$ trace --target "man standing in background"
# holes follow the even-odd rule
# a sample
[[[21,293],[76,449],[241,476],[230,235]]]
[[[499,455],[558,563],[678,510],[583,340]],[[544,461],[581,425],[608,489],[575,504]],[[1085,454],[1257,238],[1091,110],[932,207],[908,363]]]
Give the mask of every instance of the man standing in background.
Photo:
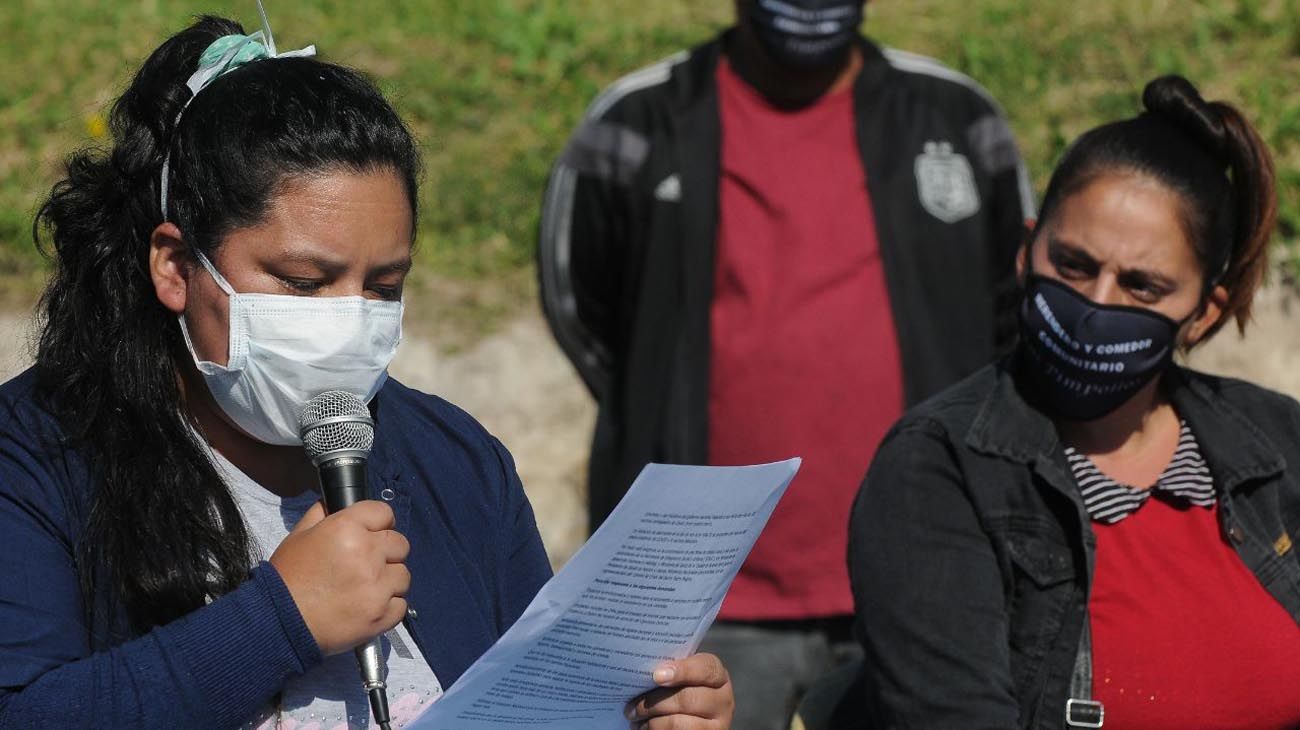
[[[705,647],[724,658],[736,687],[736,728],[785,730],[797,699],[812,681],[856,651],[849,632],[853,607],[845,564],[848,508],[880,439],[904,409],[982,366],[1008,347],[1015,333],[1013,256],[1033,207],[1028,180],[1009,128],[993,100],[975,82],[927,58],[881,49],[859,35],[864,0],[736,0],[737,25],[708,43],[626,76],[598,95],[552,171],[544,203],[538,257],[543,306],[555,336],[600,405],[588,477],[591,527],[601,524],[646,462],[733,465],[802,456],[804,465],[731,588]]]

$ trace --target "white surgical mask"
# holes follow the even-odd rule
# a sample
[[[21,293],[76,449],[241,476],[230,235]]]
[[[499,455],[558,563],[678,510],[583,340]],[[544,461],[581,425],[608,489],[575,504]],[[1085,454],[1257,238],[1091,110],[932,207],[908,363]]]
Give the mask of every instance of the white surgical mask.
[[[247,434],[270,445],[301,445],[298,422],[299,413],[309,399],[327,390],[343,390],[369,402],[387,380],[387,368],[401,339],[402,301],[371,300],[360,296],[316,297],[236,292],[204,255],[196,251],[197,258],[229,298],[229,347],[227,365],[201,360],[194,348],[183,315],[179,318],[185,342],[213,397],[225,414]]]

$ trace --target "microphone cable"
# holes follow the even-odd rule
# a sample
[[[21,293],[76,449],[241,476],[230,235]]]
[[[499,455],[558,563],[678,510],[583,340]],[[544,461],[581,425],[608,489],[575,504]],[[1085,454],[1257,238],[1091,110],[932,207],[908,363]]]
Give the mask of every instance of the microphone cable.
[[[381,730],[391,730],[388,702],[386,695],[385,688],[381,686],[372,688],[368,690],[369,701],[373,717]]]

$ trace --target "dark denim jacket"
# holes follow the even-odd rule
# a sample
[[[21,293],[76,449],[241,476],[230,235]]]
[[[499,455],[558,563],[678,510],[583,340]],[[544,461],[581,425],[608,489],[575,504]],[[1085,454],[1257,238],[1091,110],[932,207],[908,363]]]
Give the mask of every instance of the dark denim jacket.
[[[1095,538],[1052,421],[1025,402],[1016,386],[1014,358],[985,369],[906,414],[881,445],[852,510],[849,556],[859,631],[866,650],[866,702],[872,728],[1060,728],[1083,623],[1094,562]],[[1245,383],[1173,368],[1163,381],[1176,409],[1196,435],[1215,480],[1224,534],[1266,589],[1300,622],[1300,561],[1292,547],[1300,521],[1300,404],[1291,398]],[[1195,639],[1230,641],[1230,630],[1220,636]]]

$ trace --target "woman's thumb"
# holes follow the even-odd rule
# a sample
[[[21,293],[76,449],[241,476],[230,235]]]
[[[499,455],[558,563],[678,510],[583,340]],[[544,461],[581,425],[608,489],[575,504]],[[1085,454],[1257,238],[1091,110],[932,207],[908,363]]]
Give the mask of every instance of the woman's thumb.
[[[302,532],[311,528],[323,521],[327,515],[322,501],[318,501],[312,505],[294,527],[289,534],[296,534]]]

